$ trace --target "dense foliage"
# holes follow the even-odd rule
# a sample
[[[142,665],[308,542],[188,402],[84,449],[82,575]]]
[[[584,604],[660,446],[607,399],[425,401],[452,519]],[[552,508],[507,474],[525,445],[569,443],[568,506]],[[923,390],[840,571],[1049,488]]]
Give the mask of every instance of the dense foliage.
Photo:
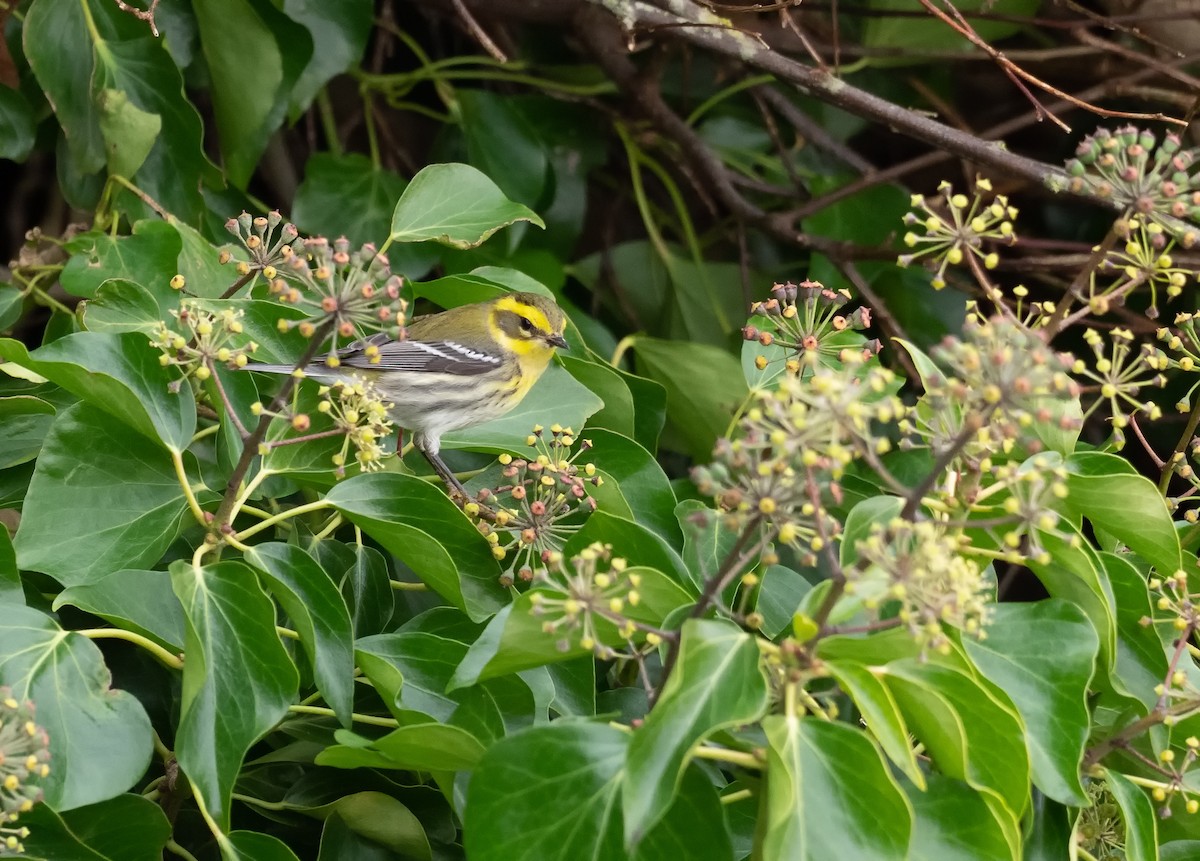
[[[922,18],[885,1],[847,12],[722,8],[684,0],[368,3],[155,0],[146,10],[107,0],[30,0],[4,11],[10,62],[0,67],[0,146],[25,234],[0,289],[0,685],[0,853],[47,859],[556,859],[1185,859],[1200,853],[1200,678],[1197,478],[1200,344],[1194,295],[1200,176],[1180,120],[1097,107],[1103,88],[1043,108],[1037,93],[1058,93],[989,42],[1046,39],[1029,0],[950,6],[922,2]],[[374,332],[402,338],[411,318],[516,291],[553,296],[569,315],[566,351],[512,413],[444,437],[442,450],[473,498],[452,500],[371,386],[247,373],[251,360],[299,366]],[[1092,109],[1121,117],[1111,128],[1056,138],[1042,163],[897,105],[970,103],[970,85],[938,69],[946,55],[994,61],[992,87],[1011,86],[1020,120]],[[871,120],[939,147],[881,170]],[[937,164],[949,153],[970,159],[966,183],[913,174],[911,192],[887,182]],[[1188,74],[1105,43],[1099,48],[1177,84]],[[836,75],[820,58],[830,37],[862,59]],[[911,79],[879,70],[912,63]]]

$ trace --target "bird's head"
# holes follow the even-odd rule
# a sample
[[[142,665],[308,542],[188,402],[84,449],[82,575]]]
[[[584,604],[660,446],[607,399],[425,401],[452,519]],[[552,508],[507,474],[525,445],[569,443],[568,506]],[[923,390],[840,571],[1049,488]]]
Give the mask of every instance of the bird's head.
[[[498,298],[490,305],[488,325],[492,335],[500,344],[516,353],[520,357],[541,364],[549,363],[555,348],[569,346],[563,336],[566,320],[564,313],[551,298],[532,293],[514,292]]]

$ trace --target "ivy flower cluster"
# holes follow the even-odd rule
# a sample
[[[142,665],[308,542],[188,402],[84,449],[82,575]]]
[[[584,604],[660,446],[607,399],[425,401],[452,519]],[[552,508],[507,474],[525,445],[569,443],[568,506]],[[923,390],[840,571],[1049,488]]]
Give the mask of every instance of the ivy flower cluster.
[[[185,378],[189,377],[202,382],[210,378],[218,364],[231,368],[242,368],[248,363],[248,356],[257,350],[258,346],[254,341],[246,342],[242,337],[244,330],[241,310],[225,309],[218,313],[207,311],[193,300],[183,300],[180,309],[170,311],[177,324],[173,326],[162,320],[149,343],[162,351],[159,360],[164,367],[173,366],[181,369]]]
[[[401,298],[402,277],[391,274],[389,261],[370,243],[353,252],[348,240],[342,237],[331,243],[322,236],[304,240],[270,283],[270,291],[283,302],[303,309],[307,314],[302,320],[280,320],[280,330],[296,329],[307,338],[328,327],[332,330],[331,345],[325,360],[327,366],[336,367],[339,363],[337,352],[339,340],[352,341],[371,333],[383,333],[393,339],[403,339],[408,301]],[[378,361],[378,347],[368,343],[365,353],[370,361]]]
[[[1138,400],[1142,388],[1149,386],[1161,387],[1167,380],[1159,369],[1158,352],[1149,344],[1137,349],[1133,332],[1122,328],[1114,328],[1105,337],[1094,329],[1085,330],[1084,339],[1094,355],[1094,362],[1090,367],[1081,359],[1075,361],[1072,369],[1075,374],[1095,384],[1097,396],[1084,413],[1084,419],[1090,416],[1103,404],[1111,418],[1115,442],[1119,447],[1124,441],[1123,431],[1134,414],[1145,413],[1152,421],[1161,417],[1161,409],[1155,402]]]
[[[17,700],[8,687],[0,687],[0,855],[9,853],[18,854],[25,850],[21,841],[28,836],[28,829],[14,825],[22,814],[27,812],[44,797],[38,782],[50,774],[49,737],[45,730],[35,723],[35,709],[31,702]]]
[[[401,298],[402,278],[391,273],[389,261],[372,243],[355,250],[344,236],[331,242],[323,237],[301,238],[295,226],[284,222],[277,211],[265,217],[252,218],[246,213],[225,223],[242,247],[234,266],[243,279],[258,273],[268,282],[270,295],[305,312],[301,319],[280,319],[281,332],[296,329],[307,338],[320,333],[331,338],[325,361],[331,367],[338,366],[338,344],[381,333],[395,340],[403,337],[408,302]],[[234,254],[227,250],[219,256],[222,263],[234,261]]]
[[[782,348],[781,359],[788,373],[798,376],[803,368],[812,367],[824,358],[826,363],[837,358],[847,346],[846,338],[834,338],[838,333],[864,330],[871,325],[870,309],[863,305],[847,315],[839,313],[851,297],[846,291],[833,291],[814,281],[805,280],[799,285],[790,282],[773,284],[770,299],[753,303],[751,313],[766,318],[763,328],[750,323],[741,330],[744,339],[768,347]],[[880,343],[876,340],[863,343],[864,352],[873,355],[879,353]],[[771,361],[766,354],[755,356],[755,366],[764,371]]]
[[[810,379],[784,377],[775,391],[758,393],[738,425],[736,438],[717,441],[712,464],[694,469],[693,479],[701,493],[714,497],[733,529],[740,529],[754,517],[782,543],[794,547],[809,565],[835,536],[840,525],[826,513],[822,500],[839,492],[836,483],[848,465],[859,456],[874,460],[891,446],[888,439],[876,426],[891,424],[905,414],[905,406],[894,394],[897,388],[894,374],[876,364],[865,368],[861,356],[852,351],[840,368],[817,368]]]
[[[591,651],[602,660],[621,656],[607,641],[619,639],[630,643],[641,631],[648,646],[656,646],[662,642],[661,634],[630,617],[630,613],[641,603],[641,576],[635,571],[629,569],[624,559],[613,557],[611,546],[595,542],[566,561],[560,557],[536,579],[537,588],[529,593],[533,615],[543,619],[543,631],[558,637],[557,643],[559,650],[568,651],[574,644]]]
[[[1195,174],[1195,150],[1184,147],[1180,135],[1170,131],[1160,142],[1151,130],[1139,130],[1131,125],[1111,131],[1103,127],[1081,141],[1074,157],[1066,165],[1072,191],[1115,201],[1126,209],[1127,214],[1137,214],[1158,222],[1174,235],[1182,247],[1191,248],[1199,237],[1194,222],[1200,222],[1200,179]]]
[[[1099,273],[1114,272],[1119,276],[1102,291],[1097,292],[1093,273],[1089,305],[1093,313],[1106,314],[1113,300],[1123,301],[1125,296],[1142,285],[1148,285],[1151,303],[1145,312],[1152,320],[1158,317],[1158,291],[1162,288],[1168,300],[1180,296],[1185,285],[1196,277],[1195,271],[1179,266],[1171,254],[1177,242],[1166,233],[1161,224],[1138,217],[1118,221],[1114,228],[1124,240],[1123,248],[1111,250],[1101,265]]]
[[[894,615],[922,648],[948,655],[952,645],[943,626],[948,625],[981,639],[987,635],[984,629],[992,614],[992,590],[979,565],[966,552],[970,542],[955,530],[933,521],[912,521],[896,518],[886,524],[874,524],[868,537],[855,543],[859,564],[847,571],[847,592],[861,596],[867,609],[877,611],[891,603],[899,606]]]
[[[292,256],[295,249],[291,246],[300,236],[294,224],[285,221],[279,211],[272,211],[266,216],[253,217],[245,212],[236,218],[231,218],[225,223],[226,230],[232,234],[244,251],[244,259],[238,259],[235,264],[236,270],[243,278],[262,271],[268,282],[275,277],[275,269]],[[219,257],[219,262],[224,265],[234,260],[234,254],[228,250],[223,250]]]
[[[507,453],[500,456],[502,483],[495,487],[482,490],[465,508],[469,516],[480,518],[477,526],[493,547],[493,555],[505,564],[501,582],[508,587],[518,580],[530,583],[537,573],[561,562],[563,545],[581,528],[585,516],[596,509],[596,502],[587,490],[603,483],[594,463],[578,461],[593,446],[589,440],[582,440],[575,451],[576,440],[573,429],[555,424],[550,426],[548,436],[541,425],[535,426],[526,443],[538,451],[533,458],[515,458]],[[486,506],[497,505],[489,520],[481,518]]]
[[[954,191],[950,183],[943,181],[938,187],[941,198],[935,205],[921,195],[913,195],[909,203],[916,212],[906,213],[904,224],[915,229],[907,232],[902,239],[907,247],[921,249],[900,256],[897,261],[899,266],[906,267],[923,258],[936,270],[931,286],[939,290],[946,285],[945,274],[948,268],[962,264],[969,255],[980,260],[986,269],[996,268],[999,260],[997,252],[986,250],[986,243],[999,242],[1011,245],[1017,241],[1012,223],[1019,211],[1009,204],[1006,195],[996,195],[986,203],[983,196],[992,192],[991,182],[979,177],[972,197]]]
[[[975,315],[967,317],[962,338],[947,338],[933,353],[947,372],[926,375],[923,381],[926,391],[921,403],[899,426],[906,435],[901,447],[927,446],[937,456],[950,451],[969,472],[989,470],[992,456],[1009,453],[1018,442],[1035,451],[1041,443],[1030,429],[1034,422],[1055,422],[1064,429],[1078,428],[1080,419],[1065,414],[1056,418],[1051,407],[1056,401],[1079,396],[1080,388],[1069,376],[1073,358],[1053,351],[1035,331],[1008,316],[988,319]]]
[[[343,478],[350,451],[354,449],[354,460],[363,472],[382,470],[385,456],[383,441],[395,431],[389,414],[392,404],[384,400],[373,382],[356,376],[353,380],[339,380],[318,389],[317,413],[330,419],[333,427],[313,431],[313,417],[298,408],[299,390],[293,390],[291,407],[277,413],[270,412],[260,401],[250,405],[253,416],[267,415],[285,422],[301,435],[268,441],[260,445],[259,454],[264,456],[273,448],[337,436],[343,437],[341,449],[332,456],[336,477]]]

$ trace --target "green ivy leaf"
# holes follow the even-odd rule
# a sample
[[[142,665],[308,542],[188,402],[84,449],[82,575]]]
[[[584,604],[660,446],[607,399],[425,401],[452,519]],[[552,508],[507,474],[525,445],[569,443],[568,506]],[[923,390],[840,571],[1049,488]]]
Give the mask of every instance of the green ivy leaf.
[[[15,542],[21,568],[44,572],[68,586],[91,582],[115,570],[145,567],[157,563],[177,533],[186,510],[185,498],[168,456],[110,416],[83,402],[59,412],[38,458]]]
[[[1106,783],[1121,810],[1125,826],[1124,850],[1127,861],[1158,861],[1158,850],[1157,817],[1150,799],[1145,792],[1123,775],[1109,770],[1105,776]]]
[[[16,555],[7,529],[0,529],[0,605],[7,604],[25,605],[25,600],[20,573],[17,566]]]
[[[62,630],[52,619],[35,609],[6,604],[0,625],[0,684],[12,688],[14,698],[33,701],[37,709],[36,720],[48,732],[53,766],[49,776],[41,782],[48,805],[60,812],[104,801],[128,790],[146,772],[154,746],[150,721],[138,700],[130,693],[111,689],[111,677],[99,649],[83,636]]]
[[[353,708],[354,663],[352,623],[348,609],[336,585],[315,559],[296,546],[277,542],[254,545],[246,554],[246,560],[264,572],[268,587],[295,626],[312,667],[317,687],[344,727],[350,727]]]
[[[23,396],[0,397],[0,423],[4,428],[4,433],[0,440],[0,469],[5,469],[35,459],[54,420],[55,410],[51,404],[37,397]]]
[[[633,341],[639,372],[664,386],[666,390],[669,427],[679,440],[683,451],[702,463],[710,460],[715,440],[724,434],[729,424],[731,415],[747,396],[748,391],[737,360],[726,351],[706,344],[661,340],[639,336]]]
[[[595,542],[611,545],[613,557],[624,558],[630,565],[651,567],[663,572],[686,590],[695,591],[695,584],[688,569],[679,555],[670,544],[659,535],[634,521],[616,516],[604,511],[597,511],[590,516],[581,529],[570,538],[562,550],[567,559]]]
[[[462,164],[436,164],[425,167],[414,176],[397,203],[392,216],[390,237],[393,242],[415,242],[434,241],[454,248],[465,249],[480,245],[498,230],[517,221],[527,221],[544,228],[544,222],[532,210],[507,198],[491,179],[475,168]]]
[[[909,738],[909,731],[897,702],[886,685],[866,664],[849,660],[830,660],[825,663],[833,677],[857,707],[867,727],[892,762],[920,789],[925,789],[925,776],[917,762],[916,755]]]
[[[565,661],[592,653],[578,644],[578,636],[543,631],[544,619],[533,613],[532,595],[544,591],[535,587],[519,596],[495,615],[475,641],[458,667],[448,689],[453,690],[474,684],[479,681],[543,665]],[[660,625],[669,614],[692,603],[693,599],[674,581],[656,569],[636,566],[628,569],[642,578],[638,590],[642,598],[637,607],[626,607],[625,612],[628,617],[647,624]],[[614,624],[596,618],[596,637],[599,643],[617,647],[625,643]]]
[[[841,724],[809,718],[774,716],[763,719],[763,730],[767,738],[768,776],[761,829],[762,839],[760,855],[763,860],[794,859],[817,861],[837,858],[906,859],[913,815],[907,800],[887,770],[876,749],[862,732]]]
[[[1129,462],[1115,455],[1096,452],[1075,454],[1067,460],[1068,478],[1068,494],[1062,505],[1068,513],[1085,517],[1098,529],[1114,536],[1157,568],[1161,576],[1169,576],[1182,567],[1182,555],[1178,536],[1165,500],[1152,482],[1137,473]],[[1138,517],[1130,518],[1129,511],[1138,511]]]
[[[90,332],[124,333],[138,332],[145,336],[153,334],[162,321],[169,320],[169,313],[160,302],[159,296],[137,283],[126,279],[113,278],[103,282],[96,291],[95,297],[84,304],[84,324]],[[177,304],[177,297],[171,297],[171,305]]]
[[[1019,846],[1009,843],[1009,831],[996,817],[984,797],[961,782],[938,774],[930,774],[925,791],[912,791],[907,795],[915,813],[909,857],[915,859],[970,859],[974,861],[1012,861],[1022,857]]]
[[[461,115],[461,125],[471,163],[496,182],[502,192],[514,201],[533,207],[541,203],[550,172],[549,160],[545,145],[535,129],[520,111],[515,109],[510,96],[476,89],[459,89],[455,95]]]
[[[474,769],[486,750],[475,736],[460,727],[430,722],[403,726],[377,739],[367,739],[346,730],[339,730],[334,734],[339,744],[328,747],[317,756],[316,764],[339,768],[360,768],[364,767],[421,771],[458,771]]]
[[[485,539],[441,490],[417,478],[396,474],[369,474],[351,478],[335,486],[326,497],[327,501],[406,564],[424,581],[450,602],[476,620],[486,619],[507,603],[507,594],[500,584],[500,569]]]
[[[219,839],[222,849],[222,861],[300,861],[287,845],[277,838],[267,833],[250,831],[234,831]]]
[[[1164,647],[1164,634],[1169,641],[1170,633],[1142,624],[1142,618],[1152,617],[1151,597],[1147,589],[1146,579],[1125,557],[1101,551],[1097,556],[1104,570],[1112,592],[1117,631],[1115,662],[1112,673],[1114,687],[1140,700],[1148,710],[1155,707],[1158,699],[1155,689],[1167,675],[1169,662]]]
[[[585,430],[581,436],[590,441],[593,447],[581,457],[581,461],[593,461],[601,472],[614,481],[638,522],[648,527],[673,546],[678,547],[683,540],[675,512],[676,501],[674,492],[665,473],[652,454],[627,436],[598,428]]]
[[[622,796],[626,845],[636,845],[670,807],[692,747],[717,730],[758,719],[769,704],[766,680],[759,665],[760,654],[752,636],[726,621],[690,619],[683,624],[678,659],[657,703],[630,742]]]
[[[1089,800],[1078,773],[1092,725],[1087,698],[1099,646],[1098,637],[1086,615],[1077,606],[1055,599],[1035,603],[999,604],[994,609],[995,617],[987,627],[987,639],[962,638],[967,655],[984,676],[1012,699],[1024,725],[1034,783],[1049,797],[1074,807],[1088,806]]]
[[[382,792],[366,791],[344,796],[329,804],[313,809],[310,814],[328,819],[322,836],[321,851],[318,861],[338,858],[349,861],[372,858],[370,846],[381,847],[412,861],[431,861],[432,855],[429,839],[419,818],[399,800]],[[366,842],[360,844],[344,837],[337,841],[345,848],[334,855],[334,836],[330,827],[331,821],[341,824],[344,830]],[[346,849],[356,848],[360,854],[345,854]]]
[[[134,223],[132,235],[122,236],[90,232],[78,235],[69,241],[66,249],[72,253],[60,277],[61,285],[70,294],[91,299],[104,282],[114,279],[122,279],[141,285],[145,289],[156,288],[154,295],[170,292],[169,281],[178,271],[178,262],[182,249],[181,232],[160,220],[144,220]]]
[[[884,680],[900,707],[907,724],[922,743],[942,773],[963,780],[976,789],[994,794],[1016,823],[1028,803],[1030,780],[1029,756],[1025,748],[1024,729],[1015,713],[992,697],[989,691],[971,676],[955,668],[908,658],[888,663],[884,669]]]
[[[373,23],[373,4],[368,0],[342,0],[336,3],[313,2],[309,0],[284,0],[282,10],[288,17],[304,26],[308,31],[313,43],[311,57],[290,92],[291,115],[293,120],[306,110],[314,97],[331,79],[355,65],[362,57]]]
[[[29,828],[31,834],[24,841],[25,851],[20,857],[34,861],[156,861],[161,861],[166,843],[171,838],[171,827],[161,805],[139,795],[123,794],[103,802],[60,813],[53,811],[46,805],[39,805],[21,817],[20,826]]]
[[[225,830],[229,827],[231,792],[247,750],[285,715],[298,687],[299,677],[275,630],[275,608],[259,584],[254,571],[240,562],[223,562],[200,568],[181,560],[171,565],[171,581],[186,616],[186,638],[179,725],[175,746],[178,761],[214,820]]]
[[[24,161],[32,150],[35,140],[35,126],[32,108],[20,91],[6,86],[0,86],[0,158],[20,162]]]
[[[171,587],[170,576],[164,571],[121,569],[104,575],[91,582],[72,586],[59,593],[52,604],[55,611],[66,605],[73,606],[104,619],[115,626],[147,637],[175,653],[182,653],[185,636],[183,611]]]
[[[190,387],[185,385],[173,394],[168,388],[175,379],[173,372],[161,366],[157,358],[157,351],[150,347],[144,336],[133,334],[110,334],[82,332],[64,336],[30,354],[20,342],[0,338],[0,356],[37,373],[112,415],[145,436],[160,441],[171,452],[182,452],[189,445],[195,429],[195,402]]]

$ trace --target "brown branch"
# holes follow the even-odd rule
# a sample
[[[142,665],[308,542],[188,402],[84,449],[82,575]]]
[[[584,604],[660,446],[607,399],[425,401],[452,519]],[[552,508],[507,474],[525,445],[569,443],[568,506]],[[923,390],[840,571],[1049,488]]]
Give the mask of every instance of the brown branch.
[[[150,4],[147,10],[142,10],[130,5],[122,0],[113,0],[116,6],[122,11],[132,15],[137,18],[147,22],[153,36],[157,37],[160,35],[156,25],[155,17],[155,13],[160,0],[151,0]]]

